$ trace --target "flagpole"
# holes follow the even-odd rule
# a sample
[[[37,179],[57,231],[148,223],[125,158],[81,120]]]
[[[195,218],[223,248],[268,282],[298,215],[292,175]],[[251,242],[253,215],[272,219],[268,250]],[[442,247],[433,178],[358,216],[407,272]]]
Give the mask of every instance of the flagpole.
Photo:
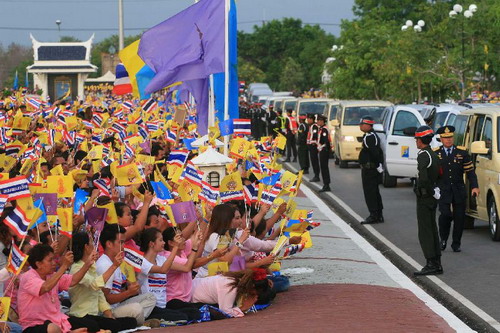
[[[230,0],[225,0],[225,72],[224,95],[224,120],[229,120],[229,20]],[[224,136],[224,155],[228,156],[229,135]]]
[[[210,87],[209,92],[209,105],[208,122],[208,126],[210,127],[214,126],[215,122],[215,108],[214,87],[214,78],[212,73],[209,77],[209,83]]]
[[[122,50],[124,47],[124,29],[123,10],[123,0],[118,0],[118,9],[119,29],[119,50]]]

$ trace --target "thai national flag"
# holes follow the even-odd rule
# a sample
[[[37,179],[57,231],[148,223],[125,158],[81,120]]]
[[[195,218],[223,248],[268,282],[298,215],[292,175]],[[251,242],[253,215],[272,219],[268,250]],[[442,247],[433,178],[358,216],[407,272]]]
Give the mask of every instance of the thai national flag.
[[[211,186],[211,185],[204,181],[202,181],[202,190],[199,195],[199,199],[208,203],[209,205],[214,206],[217,204],[217,200],[219,195],[219,190],[216,188]]]
[[[159,130],[159,126],[158,122],[154,122],[148,121],[147,123],[146,121],[147,128],[149,132],[154,132],[158,130]]]
[[[186,162],[189,155],[189,151],[187,150],[172,150],[169,155],[167,161],[168,164],[174,164],[180,166],[178,167],[183,167]]]
[[[42,105],[42,101],[35,98],[29,98],[27,102],[30,106],[31,106],[36,110],[38,110]]]
[[[28,229],[28,227],[31,221],[26,217],[26,214],[18,204],[15,209],[4,219],[4,223],[8,225],[20,239],[26,236]]]
[[[183,172],[182,177],[183,178],[184,178],[191,183],[195,185],[200,187],[202,182],[203,172],[202,172],[196,168],[194,164],[190,161],[189,160],[186,167]]]
[[[28,182],[25,176],[19,176],[14,178],[5,180],[0,182],[0,193],[9,196],[8,202],[9,201],[31,196],[31,194],[29,189]]]
[[[111,188],[110,190],[111,181],[107,178],[101,178],[93,181],[94,186],[100,191],[100,195],[105,196],[111,197]]]
[[[76,132],[74,131],[70,131],[64,130],[63,133],[63,139],[65,140],[69,147],[73,147],[75,143],[76,136]]]
[[[20,151],[23,147],[23,145],[21,144],[17,144],[13,143],[11,144],[7,144],[6,148],[5,153],[7,156],[17,156]]]
[[[123,156],[124,161],[126,161],[134,157],[135,156],[135,152],[133,148],[127,143],[124,144],[125,148]]]
[[[116,133],[118,133],[125,132],[126,128],[126,127],[119,123],[115,122],[114,122],[111,127],[111,130]]]
[[[132,93],[132,84],[131,86],[129,75],[125,67],[122,63],[119,63],[116,67],[116,78],[114,84],[113,92],[117,95],[123,95],[128,93]]]
[[[134,271],[139,272],[141,271],[141,267],[144,259],[144,253],[130,246],[126,245],[125,247],[124,245],[124,258],[125,262],[126,262],[134,268]]]
[[[290,245],[286,247],[284,252],[283,257],[288,257],[302,251],[305,247],[305,244],[303,243],[299,244]]]
[[[261,198],[262,203],[268,204],[271,205],[280,193],[282,189],[281,185],[279,184],[275,184],[269,191],[265,191],[262,195],[262,200]]]
[[[177,137],[176,132],[172,131],[169,129],[167,129],[166,137],[166,141],[174,144],[176,143],[176,139]]]
[[[8,263],[7,270],[11,273],[15,275],[19,274],[22,268],[23,264],[27,258],[27,254],[24,254],[13,241],[12,244],[11,251],[8,259]]]
[[[236,135],[251,135],[251,120],[249,119],[233,119],[233,123],[234,133]]]
[[[149,98],[142,106],[142,108],[145,112],[149,112],[153,110],[157,107],[157,103],[153,98]]]
[[[243,191],[244,189],[244,195],[245,203],[249,205],[258,201],[257,200],[258,191],[253,183],[248,185],[244,185]]]
[[[149,136],[149,135],[147,131],[143,126],[139,126],[138,129],[138,134],[144,139],[142,140],[147,140]]]
[[[123,110],[122,108],[118,108],[113,112],[113,116],[117,118],[122,118],[124,114]]]
[[[133,103],[131,101],[127,101],[122,104],[122,108],[128,111],[133,107]]]
[[[92,145],[99,145],[102,141],[102,134],[98,134],[100,135],[92,135]]]
[[[244,196],[242,191],[227,191],[225,192],[220,192],[220,195],[222,202],[226,202],[234,200],[244,200]]]
[[[93,117],[92,118],[92,124],[96,127],[101,127],[104,119],[102,115],[98,113],[94,113]]]

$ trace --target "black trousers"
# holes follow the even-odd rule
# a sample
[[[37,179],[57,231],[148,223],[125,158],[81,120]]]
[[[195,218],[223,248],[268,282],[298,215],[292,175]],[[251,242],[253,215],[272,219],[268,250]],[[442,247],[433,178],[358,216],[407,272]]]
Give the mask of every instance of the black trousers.
[[[320,169],[318,152],[317,147],[316,145],[311,144],[307,146],[309,147],[310,160],[311,164],[314,173],[314,177],[319,177],[320,173]]]
[[[124,330],[131,329],[137,327],[137,322],[135,318],[129,317],[124,317],[117,319],[108,318],[101,316],[87,315],[81,318],[75,317],[69,317],[68,321],[69,320],[72,326],[72,329],[81,328],[87,328],[89,332],[97,332],[102,329],[111,331],[114,333]]]
[[[319,152],[319,160],[322,178],[323,178],[323,182],[324,186],[328,186],[331,182],[329,168],[329,162],[330,152],[327,146]]]
[[[163,319],[167,321],[173,321],[184,320],[188,321],[200,319],[201,315],[198,309],[194,308],[178,308],[174,310],[169,308],[163,308],[155,307],[149,317],[150,318]]]
[[[452,239],[452,246],[461,246],[461,238],[463,233],[465,216],[465,202],[458,203],[454,202],[452,203],[439,203],[439,209],[440,213],[439,220],[439,229],[440,239],[443,241],[447,241],[450,233],[451,226],[451,222],[454,222],[453,228]]]
[[[290,159],[293,151],[293,155],[294,159],[297,158],[297,154],[296,139],[295,135],[292,133],[290,133],[286,135],[287,140],[286,145],[287,160],[288,159]]]
[[[382,199],[380,194],[379,187],[379,172],[375,169],[362,169],[361,172],[363,190],[366,204],[371,215],[377,215],[382,213],[383,207]]]
[[[309,153],[308,148],[306,144],[299,144],[298,147],[298,155],[299,163],[301,170],[308,171],[310,165],[309,158]]]
[[[423,252],[426,259],[432,259],[441,256],[440,244],[439,239],[438,230],[436,222],[436,216],[437,200],[432,197],[428,197],[424,198],[417,198],[417,211],[418,233],[419,241]]]

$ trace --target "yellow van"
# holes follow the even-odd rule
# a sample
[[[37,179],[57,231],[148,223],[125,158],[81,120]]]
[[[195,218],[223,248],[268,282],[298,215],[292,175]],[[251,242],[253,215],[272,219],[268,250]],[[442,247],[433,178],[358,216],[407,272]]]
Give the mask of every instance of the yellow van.
[[[327,120],[328,118],[327,125],[329,130],[330,136],[331,148],[334,153],[335,150],[335,145],[336,147],[335,138],[335,126],[334,126],[338,111],[340,107],[340,100],[332,100],[328,103],[327,108]]]
[[[386,107],[394,104],[384,101],[340,101],[336,117],[336,119],[331,121],[335,134],[334,143],[335,141],[335,163],[342,168],[346,168],[349,162],[357,162],[361,148],[363,133],[359,128],[359,124],[360,118],[366,115],[372,116],[376,123],[380,123],[380,119],[383,112]]]
[[[466,110],[457,115],[454,121],[455,133],[455,145],[460,146],[465,146],[471,155],[474,164],[480,190],[480,195],[476,198],[471,196],[471,191],[470,184],[466,181],[466,187],[467,199],[465,228],[472,228],[474,225],[474,219],[478,219],[488,221],[491,238],[496,241],[500,240],[500,220],[499,216],[500,198],[500,106],[491,106]]]

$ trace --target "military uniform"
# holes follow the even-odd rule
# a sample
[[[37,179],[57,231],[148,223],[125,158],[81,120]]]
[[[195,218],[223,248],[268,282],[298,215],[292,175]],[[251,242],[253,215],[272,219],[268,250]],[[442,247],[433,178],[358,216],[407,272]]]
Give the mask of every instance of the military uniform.
[[[287,139],[286,148],[286,152],[287,156],[286,161],[290,161],[293,152],[293,158],[294,158],[293,162],[296,162],[297,158],[296,134],[297,128],[297,123],[295,119],[291,116],[287,115],[285,118],[285,134]]]
[[[440,163],[440,167],[441,177],[438,185],[439,185],[441,196],[438,202],[440,214],[439,219],[439,231],[441,242],[441,249],[445,250],[451,227],[451,222],[454,221],[452,240],[452,247],[455,252],[460,251],[461,239],[464,226],[466,202],[467,193],[464,182],[464,173],[466,174],[470,184],[470,188],[478,188],[478,183],[473,164],[470,156],[464,147],[452,146],[446,149],[444,146],[434,149],[437,155]]]
[[[318,151],[318,140],[320,127],[314,123],[309,127],[309,130],[307,140],[309,151],[311,165],[314,173],[314,180],[319,181],[320,169]]]
[[[372,129],[364,134],[362,142],[362,148],[359,155],[359,162],[361,169],[361,173],[364,196],[370,215],[363,223],[379,223],[384,221],[382,213],[383,207],[382,199],[380,194],[379,187],[380,172],[383,162],[383,153],[380,146],[380,140],[378,136]],[[361,119],[361,124],[367,124],[373,126],[374,122],[373,118],[369,116],[366,116]]]
[[[439,274],[443,272],[440,261],[441,253],[436,218],[437,199],[434,196],[437,185],[439,174],[439,161],[437,156],[428,144],[418,152],[417,161],[418,173],[418,177],[416,181],[414,191],[417,197],[417,210],[418,236],[421,247],[427,262],[426,266],[420,272],[416,272],[415,275]],[[422,126],[416,133],[416,138],[419,138],[418,133],[431,133],[431,138],[433,133],[429,126]]]
[[[327,127],[328,126],[324,125],[320,127],[318,138],[319,161],[321,173],[323,181],[323,187],[319,192],[326,191],[331,191],[329,186],[331,181],[330,177],[329,166],[329,160],[331,148],[329,132]]]
[[[310,165],[309,160],[309,155],[307,143],[307,139],[309,130],[309,126],[306,122],[299,123],[298,132],[298,156],[300,168],[304,171],[304,174],[308,174]]]

